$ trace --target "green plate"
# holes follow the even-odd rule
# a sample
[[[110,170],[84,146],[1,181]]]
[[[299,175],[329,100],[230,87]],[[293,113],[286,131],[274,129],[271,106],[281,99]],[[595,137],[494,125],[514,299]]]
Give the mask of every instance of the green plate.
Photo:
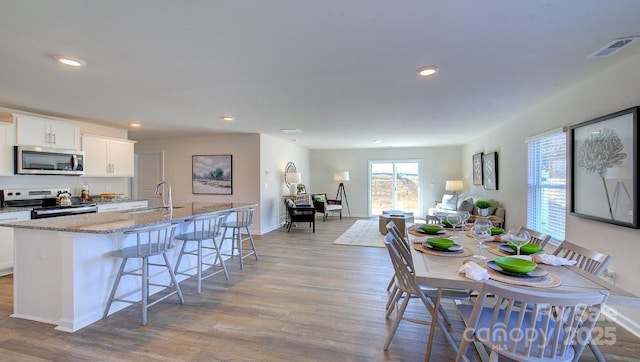
[[[425,233],[428,234],[437,234],[443,231],[441,226],[437,225],[435,225],[423,224],[419,229],[420,231]]]
[[[505,270],[509,272],[520,274],[526,274],[532,271],[537,267],[536,263],[531,261],[518,258],[508,257],[497,257],[493,260],[498,266]]]
[[[436,248],[446,250],[453,246],[454,245],[454,241],[450,239],[444,238],[428,238],[426,241],[428,244]]]
[[[538,252],[542,249],[540,245],[531,243],[530,243],[523,245],[520,249],[521,254],[525,255],[537,253]],[[516,251],[517,247],[510,242],[507,242],[507,244],[512,250]]]

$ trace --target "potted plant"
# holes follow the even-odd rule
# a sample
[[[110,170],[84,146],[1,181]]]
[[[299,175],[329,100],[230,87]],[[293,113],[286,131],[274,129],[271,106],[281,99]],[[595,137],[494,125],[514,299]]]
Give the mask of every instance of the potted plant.
[[[298,194],[302,194],[306,193],[306,189],[304,184],[297,184],[297,192]]]
[[[487,200],[476,200],[475,205],[479,210],[480,215],[483,216],[488,216],[489,210],[489,208],[493,206],[493,203]]]

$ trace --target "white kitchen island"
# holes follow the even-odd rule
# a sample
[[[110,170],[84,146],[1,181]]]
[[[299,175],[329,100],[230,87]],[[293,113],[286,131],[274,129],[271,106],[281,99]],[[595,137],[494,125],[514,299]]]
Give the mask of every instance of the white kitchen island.
[[[182,222],[176,233],[189,227],[184,221],[194,216],[219,213],[254,206],[254,204],[228,203],[193,203],[175,206],[171,214],[165,209],[96,213],[26,221],[1,225],[14,228],[14,307],[12,316],[56,325],[56,329],[67,332],[73,332],[101,319],[106,305],[110,290],[117,274],[120,260],[109,255],[111,251],[135,244],[135,240],[124,236],[122,232],[141,227],[173,221]],[[120,284],[119,296],[127,295],[134,299],[140,294],[140,278],[123,278]],[[110,309],[112,314],[131,304],[115,302]],[[154,282],[168,285],[169,275],[163,272]],[[176,246],[168,256],[174,266],[179,250]],[[160,291],[160,287],[150,289],[151,294]]]

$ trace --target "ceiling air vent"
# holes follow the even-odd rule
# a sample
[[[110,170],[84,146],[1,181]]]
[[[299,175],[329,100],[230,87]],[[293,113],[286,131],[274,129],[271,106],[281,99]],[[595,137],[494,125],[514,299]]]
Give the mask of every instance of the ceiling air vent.
[[[630,37],[618,38],[612,41],[594,53],[587,57],[587,59],[591,58],[595,58],[604,57],[611,55],[628,45],[640,37],[640,36],[632,36]]]

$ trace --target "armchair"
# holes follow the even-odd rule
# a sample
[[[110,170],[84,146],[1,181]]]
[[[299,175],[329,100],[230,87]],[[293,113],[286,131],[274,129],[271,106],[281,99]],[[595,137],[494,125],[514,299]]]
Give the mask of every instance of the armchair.
[[[289,232],[294,222],[309,222],[310,226],[312,226],[312,230],[315,234],[315,218],[316,210],[313,206],[307,205],[296,205],[293,201],[289,199],[285,199],[284,202],[287,209],[288,217],[288,223],[287,227]]]
[[[329,200],[325,194],[312,194],[311,198],[316,211],[323,214],[323,222],[326,221],[327,215],[330,213],[339,213],[340,220],[342,217],[342,200]]]

